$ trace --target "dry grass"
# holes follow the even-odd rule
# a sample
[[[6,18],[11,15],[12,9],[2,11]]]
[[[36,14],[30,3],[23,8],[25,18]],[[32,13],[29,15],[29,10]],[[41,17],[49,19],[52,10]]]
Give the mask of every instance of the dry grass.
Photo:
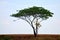
[[[13,35],[9,34],[10,35],[6,34],[8,35],[0,35],[0,40],[60,40],[60,35],[56,35],[52,34],[54,35],[48,34],[40,34],[36,36],[38,37],[34,37],[34,35],[32,34],[11,34]]]

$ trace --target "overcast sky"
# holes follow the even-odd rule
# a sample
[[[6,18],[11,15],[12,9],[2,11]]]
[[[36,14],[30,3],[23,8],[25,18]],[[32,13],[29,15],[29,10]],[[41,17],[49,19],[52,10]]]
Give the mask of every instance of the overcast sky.
[[[60,34],[60,30],[59,32],[60,28],[60,0],[0,0],[0,34],[33,34],[33,31],[31,26],[25,21],[20,19],[21,20],[18,20],[17,19],[17,18],[9,16],[12,14],[17,13],[16,9],[17,10],[18,10],[31,7],[34,6],[42,7],[49,10],[54,13],[53,17],[52,17],[47,20],[45,20],[42,22],[41,23],[42,26],[39,28],[39,32],[37,33],[42,34]],[[16,20],[15,22],[12,20]]]

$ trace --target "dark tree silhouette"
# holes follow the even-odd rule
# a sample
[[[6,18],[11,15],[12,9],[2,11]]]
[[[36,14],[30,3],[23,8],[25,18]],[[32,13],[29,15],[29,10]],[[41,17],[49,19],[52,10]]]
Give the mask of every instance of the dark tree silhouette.
[[[53,16],[53,13],[48,10],[43,8],[44,7],[38,7],[34,6],[29,8],[23,9],[18,11],[18,13],[10,15],[13,17],[16,17],[22,19],[26,21],[30,24],[33,29],[34,35],[36,37],[38,32],[38,28],[42,26],[41,25],[40,23],[41,22],[44,20],[48,19],[48,18]],[[40,20],[40,22],[38,21]]]

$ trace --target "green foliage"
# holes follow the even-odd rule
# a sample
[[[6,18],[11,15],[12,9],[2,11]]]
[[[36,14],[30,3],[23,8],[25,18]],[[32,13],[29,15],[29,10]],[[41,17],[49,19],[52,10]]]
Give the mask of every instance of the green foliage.
[[[28,16],[39,17],[43,19],[49,19],[47,18],[52,17],[53,13],[48,10],[43,8],[44,7],[39,7],[33,6],[33,7],[20,10],[19,11],[18,13],[10,15],[14,17],[19,17],[26,16],[27,17]]]

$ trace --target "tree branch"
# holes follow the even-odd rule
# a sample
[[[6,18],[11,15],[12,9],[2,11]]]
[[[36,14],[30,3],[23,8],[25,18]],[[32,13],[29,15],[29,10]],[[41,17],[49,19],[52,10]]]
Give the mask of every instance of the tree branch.
[[[28,18],[28,19],[30,22],[32,21]]]
[[[33,22],[35,20],[35,16],[32,21],[30,22]]]
[[[24,18],[19,18],[22,19],[26,21],[31,25],[29,21],[28,20]]]

